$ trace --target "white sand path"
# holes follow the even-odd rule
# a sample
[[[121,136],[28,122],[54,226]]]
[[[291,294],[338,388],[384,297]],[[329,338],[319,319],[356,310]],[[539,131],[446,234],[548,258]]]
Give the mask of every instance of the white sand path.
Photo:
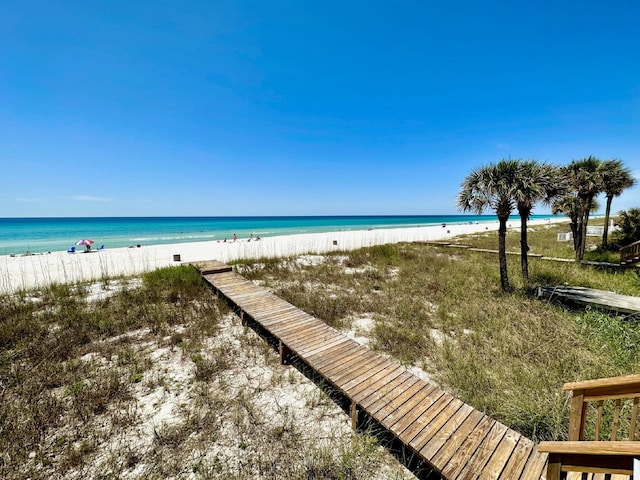
[[[215,241],[143,246],[139,248],[118,248],[82,253],[57,252],[27,256],[0,256],[0,293],[42,287],[55,283],[73,283],[123,275],[128,276],[179,263],[173,257],[179,255],[181,263],[215,259],[224,262],[241,259],[256,258],[273,258],[310,253],[319,254],[339,250],[350,250],[368,246],[403,242],[443,240],[465,234],[498,230],[498,222],[487,223],[457,224],[404,228],[380,229],[277,236],[250,241],[246,238],[224,243]],[[536,220],[528,222],[531,226],[548,224],[555,220]],[[519,227],[519,221],[510,222],[511,227]]]

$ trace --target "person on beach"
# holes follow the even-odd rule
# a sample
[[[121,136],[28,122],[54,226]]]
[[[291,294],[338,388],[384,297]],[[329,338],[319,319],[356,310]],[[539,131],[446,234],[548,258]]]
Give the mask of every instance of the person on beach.
[[[237,236],[235,232],[233,235],[233,241],[236,242],[237,240]]]

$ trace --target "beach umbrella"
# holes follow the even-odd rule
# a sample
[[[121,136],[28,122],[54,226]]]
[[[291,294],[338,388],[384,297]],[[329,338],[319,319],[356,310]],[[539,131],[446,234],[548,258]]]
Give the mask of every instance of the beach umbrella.
[[[84,246],[90,245],[94,243],[94,241],[90,239],[83,239],[76,242],[76,245],[86,245]]]

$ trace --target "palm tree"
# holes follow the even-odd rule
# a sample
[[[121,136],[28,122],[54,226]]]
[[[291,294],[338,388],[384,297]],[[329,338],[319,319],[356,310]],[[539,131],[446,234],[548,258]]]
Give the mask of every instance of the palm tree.
[[[563,194],[566,188],[559,172],[558,168],[546,163],[539,163],[533,160],[520,161],[518,176],[513,192],[521,222],[521,267],[523,282],[526,287],[529,283],[528,264],[528,254],[529,248],[528,244],[527,223],[534,205],[540,202],[549,205]]]
[[[620,229],[614,233],[614,239],[620,246],[624,246],[634,242],[640,240],[640,208],[632,208],[628,210],[619,212],[619,222]]]
[[[574,244],[576,248],[576,262],[581,262],[584,257],[586,242],[586,234],[589,216],[593,206],[594,199],[598,193],[603,192],[602,173],[602,161],[592,156],[579,160],[574,160],[567,166],[562,169],[570,183],[571,187],[578,199],[578,212],[576,230],[576,235],[574,235]]]
[[[457,199],[458,208],[465,212],[474,212],[481,215],[486,209],[493,209],[498,217],[499,223],[499,260],[501,285],[502,291],[510,291],[511,287],[509,283],[506,256],[506,242],[507,222],[515,204],[513,190],[518,178],[519,162],[515,160],[503,160],[495,164],[490,164],[473,170],[463,181]]]
[[[627,188],[631,187],[636,183],[629,169],[625,167],[621,161],[616,159],[613,159],[602,162],[602,176],[603,188],[606,198],[606,205],[604,230],[602,240],[602,244],[603,248],[607,248],[608,240],[608,230],[611,205],[613,197],[618,196]]]
[[[552,213],[555,215],[561,213],[570,218],[570,226],[572,234],[574,247],[574,251],[577,251],[578,247],[578,220],[580,208],[579,207],[579,200],[575,192],[569,192],[556,200],[552,205]]]
[[[572,233],[574,246],[574,250],[578,250],[578,240],[579,236],[578,229],[578,218],[580,215],[580,201],[575,192],[566,192],[552,203],[552,212],[554,215],[562,213],[571,219],[570,226]],[[596,211],[601,207],[595,198],[592,203],[592,207],[591,212]]]

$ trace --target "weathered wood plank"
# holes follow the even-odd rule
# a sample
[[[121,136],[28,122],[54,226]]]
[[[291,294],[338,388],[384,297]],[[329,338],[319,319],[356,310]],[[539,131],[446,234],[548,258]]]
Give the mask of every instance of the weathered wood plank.
[[[535,447],[532,452],[520,477],[523,480],[527,480],[531,478],[535,478],[537,479],[546,477],[546,472],[548,460],[548,454],[544,453],[539,453]]]
[[[200,271],[201,275],[204,276],[210,274],[217,274],[226,272],[230,272],[233,270],[232,267],[222,262],[214,260],[207,260],[209,261],[193,262],[190,264]]]
[[[425,384],[421,390],[388,414],[385,418],[381,419],[380,423],[395,433],[400,437],[405,429],[411,425],[421,414],[425,410],[438,400],[444,395],[443,391],[429,384]]]
[[[397,364],[392,363],[383,369],[360,383],[349,390],[349,396],[355,401],[363,395],[367,396],[380,389],[380,386],[392,381],[402,373],[403,367]]]
[[[535,445],[528,439],[519,435],[516,446],[500,475],[503,478],[520,478],[529,458],[533,451]]]
[[[426,444],[436,436],[442,427],[451,417],[455,417],[465,405],[465,404],[453,396],[451,400],[436,416],[435,414],[432,419],[408,444],[416,451],[420,452]],[[460,413],[462,417],[466,416],[464,411]],[[436,443],[435,441],[434,446],[436,452],[437,452]],[[440,444],[445,443],[443,438]]]
[[[640,313],[640,298],[632,296],[616,294],[608,291],[579,287],[557,285],[555,286],[545,286],[537,287],[537,295],[552,300],[556,300],[567,303],[592,306],[602,309],[631,314]]]
[[[254,320],[260,324],[269,331],[278,336],[285,336],[294,331],[311,328],[320,324],[317,319],[309,316],[289,313],[281,316],[268,323],[262,321],[259,317],[253,316]]]
[[[507,430],[482,471],[481,477],[489,479],[497,479],[505,467],[515,449],[518,442],[519,435],[512,430]]]
[[[351,344],[351,340],[345,337],[338,337],[330,335],[327,335],[325,341],[320,344],[314,344],[304,343],[310,348],[303,350],[310,355],[316,354],[327,350],[332,347],[336,345],[347,344]],[[296,342],[290,342],[291,348],[296,348],[296,351],[299,351]]]
[[[358,367],[358,368],[335,375],[330,375],[329,378],[340,390],[346,393],[346,391],[382,369],[389,364],[388,360],[381,358],[376,358],[364,365]]]
[[[292,346],[294,346],[298,349],[302,349],[306,347],[312,348],[313,345],[322,342],[339,338],[341,337],[337,335],[325,324],[317,323],[315,324],[300,326],[294,326],[285,333],[282,333],[278,336]]]
[[[385,421],[388,423],[394,421],[394,413],[400,411],[404,405],[412,399],[415,395],[419,395],[422,391],[421,398],[429,392],[434,390],[435,386],[426,383],[421,380],[416,378],[413,383],[397,395],[383,402],[380,402],[380,405],[376,407],[378,409],[371,408],[371,415],[381,424]]]
[[[424,457],[432,459],[433,464],[438,465],[445,466],[456,453],[463,443],[484,417],[484,414],[474,409],[471,412],[460,425],[455,425],[455,427],[440,449],[430,457]],[[427,443],[424,448],[430,448],[430,443]]]
[[[460,473],[458,478],[474,478],[482,471],[484,467],[491,458],[503,437],[507,433],[508,429],[503,425],[495,421],[491,429],[483,439]]]
[[[376,390],[366,392],[362,392],[353,398],[364,409],[371,414],[376,411],[388,402],[386,401],[393,398],[412,385],[418,379],[404,369],[399,375],[391,381],[383,385],[378,386]]]
[[[430,426],[430,431],[428,436],[418,437],[414,438],[414,448],[425,458],[433,459],[456,432],[459,429],[463,426],[470,415],[475,412],[479,415],[476,423],[481,418],[481,414],[468,405],[464,404],[460,401],[461,405],[455,413],[449,416],[443,415],[439,416]]]
[[[450,458],[450,459],[441,470],[444,475],[448,478],[455,479],[460,478],[459,475],[473,456],[480,445],[497,422],[488,416],[484,416],[481,420],[462,443],[455,455]]]
[[[444,410],[446,406],[450,404],[453,398],[450,394],[443,392],[438,399],[427,407],[422,409],[423,405],[416,409],[416,411],[421,413],[416,418],[412,418],[412,416],[405,416],[402,422],[400,422],[395,430],[398,432],[399,436],[409,443],[421,432],[434,417]]]
[[[352,349],[349,345],[345,345],[342,347],[347,349],[349,353],[349,357],[343,360],[337,356],[334,358],[327,358],[319,359],[321,355],[317,355],[314,359],[318,357],[318,362],[314,361],[314,365],[316,365],[317,370],[323,374],[327,378],[336,378],[344,372],[351,371],[361,366],[369,364],[375,357],[375,353],[368,351],[363,351],[360,349]]]

